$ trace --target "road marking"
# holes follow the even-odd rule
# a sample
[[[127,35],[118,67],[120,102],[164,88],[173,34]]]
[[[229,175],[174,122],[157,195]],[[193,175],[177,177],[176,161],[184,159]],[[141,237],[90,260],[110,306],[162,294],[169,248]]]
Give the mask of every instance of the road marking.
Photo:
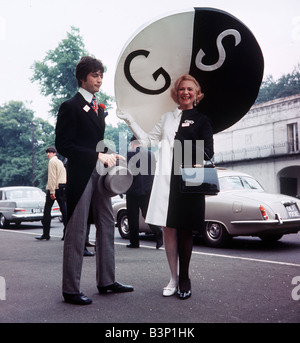
[[[220,254],[209,253],[197,252],[193,252],[193,254],[204,255],[210,256],[227,258],[243,260],[250,261],[265,263],[277,264],[282,265],[291,266],[300,267],[300,264],[291,263],[287,262],[274,261],[270,260],[259,259],[246,257],[235,256]]]
[[[257,262],[261,263],[265,263],[281,265],[289,266],[300,267],[300,264],[286,262],[276,261],[261,259],[252,258],[248,257],[234,256],[229,255],[212,253],[200,252],[193,251],[193,255],[202,255],[215,257],[219,257],[231,259],[235,259],[249,261]],[[19,233],[23,234],[34,235],[36,236],[39,233],[35,233],[23,231],[22,232],[14,230],[9,230],[1,229],[0,231]],[[153,249],[156,250],[155,246],[140,245],[140,247],[149,249]],[[126,247],[127,243],[115,242],[116,245],[122,245]],[[51,237],[60,238],[62,237],[57,235],[52,235]],[[163,247],[158,250],[165,250]],[[92,240],[90,241],[94,242],[96,241]]]
[[[35,233],[23,231],[12,230],[8,229],[0,229],[0,233],[2,231],[7,232],[11,233],[10,232],[22,234],[34,235],[38,235],[40,233],[35,232]],[[52,236],[55,237],[59,237],[57,236]]]
[[[300,267],[300,264],[291,263],[287,262],[274,261],[270,260],[259,259],[247,257],[234,256],[228,255],[211,253],[199,252],[193,251],[192,254],[198,255],[202,255],[215,257],[219,257],[231,259],[236,259],[250,261],[258,262],[263,263],[268,263],[282,265],[291,266]],[[155,247],[144,245],[140,245],[140,247],[151,249],[156,249]],[[127,243],[114,242],[116,243],[114,244],[123,245],[127,245]],[[160,248],[160,250],[165,250],[164,248]]]

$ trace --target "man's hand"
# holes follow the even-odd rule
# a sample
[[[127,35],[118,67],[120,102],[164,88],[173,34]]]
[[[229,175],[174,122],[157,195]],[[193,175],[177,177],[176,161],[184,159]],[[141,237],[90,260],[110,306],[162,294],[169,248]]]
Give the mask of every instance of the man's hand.
[[[112,166],[116,165],[117,161],[117,159],[120,159],[124,161],[127,160],[124,157],[118,154],[109,154],[99,153],[98,155],[98,159],[105,165],[108,167],[112,167]]]
[[[51,200],[55,200],[56,198],[55,194],[50,194],[50,196]]]

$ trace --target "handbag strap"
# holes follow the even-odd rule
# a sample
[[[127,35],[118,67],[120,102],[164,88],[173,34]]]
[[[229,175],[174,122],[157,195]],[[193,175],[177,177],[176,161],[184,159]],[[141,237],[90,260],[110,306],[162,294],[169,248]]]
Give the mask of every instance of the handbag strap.
[[[204,150],[203,152],[206,156],[210,162],[213,168],[214,168],[216,167],[214,163],[211,159]],[[201,168],[204,166],[202,165],[197,164],[188,166],[188,167],[192,168],[190,167],[197,168]],[[185,167],[183,166],[185,165],[181,164],[181,168]]]
[[[215,168],[215,164],[214,163],[211,159],[207,154],[205,151],[203,151],[206,156],[209,160],[214,168]]]
[[[212,165],[213,169],[214,168],[216,167],[214,163],[211,159],[207,154],[205,151],[203,151],[206,156]],[[204,167],[202,165],[198,165],[196,163],[193,167],[195,168],[200,167]]]

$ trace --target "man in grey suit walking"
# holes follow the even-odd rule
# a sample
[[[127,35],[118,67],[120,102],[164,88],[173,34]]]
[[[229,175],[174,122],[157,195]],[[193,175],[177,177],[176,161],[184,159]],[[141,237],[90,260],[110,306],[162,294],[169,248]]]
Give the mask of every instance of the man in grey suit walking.
[[[106,194],[101,192],[99,185],[103,180],[103,176],[99,175],[96,169],[96,163],[100,164],[100,168],[115,166],[117,159],[125,159],[121,155],[112,153],[102,144],[101,152],[96,150],[98,143],[103,142],[105,129],[104,110],[95,103],[95,95],[99,90],[102,83],[104,68],[101,61],[86,55],[78,62],[76,69],[76,76],[79,87],[78,93],[72,98],[64,102],[59,109],[56,127],[56,147],[58,152],[68,159],[67,202],[68,223],[67,223],[64,241],[63,268],[63,296],[66,302],[83,305],[91,304],[92,300],[80,291],[80,282],[87,227],[87,223],[91,217],[96,227],[96,275],[97,287],[100,294],[111,292],[119,293],[133,291],[133,287],[121,284],[115,281],[114,236],[114,220],[112,210],[111,200]]]

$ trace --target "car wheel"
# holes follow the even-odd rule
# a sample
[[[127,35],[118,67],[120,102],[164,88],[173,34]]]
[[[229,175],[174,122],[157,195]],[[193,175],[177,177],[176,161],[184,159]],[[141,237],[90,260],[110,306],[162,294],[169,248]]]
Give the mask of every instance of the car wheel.
[[[0,217],[0,228],[5,228],[9,226],[9,222],[8,222],[5,217],[1,212]]]
[[[229,242],[230,238],[230,236],[225,228],[222,224],[215,222],[207,222],[205,227],[204,234],[204,240],[206,244],[206,245],[214,247],[223,247]]]
[[[130,235],[130,232],[128,222],[127,212],[125,211],[121,211],[118,215],[117,226],[120,234],[122,238],[127,239],[129,239]]]

